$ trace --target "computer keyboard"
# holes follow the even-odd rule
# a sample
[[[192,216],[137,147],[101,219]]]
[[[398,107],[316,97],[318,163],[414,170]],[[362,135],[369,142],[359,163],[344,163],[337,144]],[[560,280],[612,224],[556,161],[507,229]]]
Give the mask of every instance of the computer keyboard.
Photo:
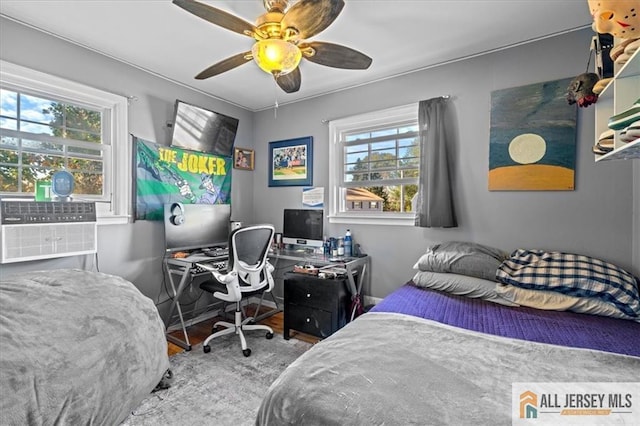
[[[226,247],[215,247],[213,248],[203,249],[203,254],[209,257],[217,258],[222,257],[228,257],[229,251],[230,250]]]
[[[200,263],[194,263],[191,269],[191,273],[194,274],[210,273],[212,269],[213,270],[223,273],[225,273],[227,269],[227,261],[218,261],[220,262]]]
[[[203,267],[197,264],[194,264],[191,268],[190,272],[195,275],[197,275],[205,273],[209,273],[209,271]]]

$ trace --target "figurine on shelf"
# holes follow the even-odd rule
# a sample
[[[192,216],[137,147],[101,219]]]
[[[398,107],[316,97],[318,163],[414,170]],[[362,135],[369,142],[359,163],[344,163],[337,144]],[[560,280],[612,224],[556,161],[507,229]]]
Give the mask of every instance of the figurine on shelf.
[[[609,34],[620,40],[610,51],[610,57],[613,62],[618,65],[623,65],[628,61],[640,45],[640,15],[638,12],[640,9],[640,0],[588,0],[590,11],[593,17],[593,28],[597,33],[604,34]]]
[[[597,94],[593,92],[594,85],[598,82],[599,78],[597,74],[593,73],[584,73],[575,77],[568,86],[566,98],[570,106],[577,103],[579,107],[586,107],[597,102],[598,96]]]
[[[626,39],[635,39],[640,38],[640,0],[588,0],[588,4],[593,20],[593,30],[602,34],[610,34],[617,38]]]

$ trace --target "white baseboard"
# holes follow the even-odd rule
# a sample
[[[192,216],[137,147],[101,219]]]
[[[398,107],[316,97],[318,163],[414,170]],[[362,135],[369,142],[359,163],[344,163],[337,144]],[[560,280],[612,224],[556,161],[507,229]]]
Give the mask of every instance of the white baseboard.
[[[364,306],[373,305],[375,305],[379,303],[382,299],[380,298],[364,295],[363,298],[363,302]]]

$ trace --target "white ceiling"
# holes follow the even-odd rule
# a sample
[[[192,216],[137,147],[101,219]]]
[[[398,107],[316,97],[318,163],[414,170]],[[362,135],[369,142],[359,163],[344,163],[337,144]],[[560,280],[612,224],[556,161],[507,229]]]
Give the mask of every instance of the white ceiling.
[[[249,62],[225,73],[202,81],[194,80],[195,75],[212,64],[240,52],[250,50],[253,39],[216,26],[185,11],[167,0],[0,0],[0,15],[27,24],[161,76],[253,111],[271,108],[276,101],[281,105],[410,72],[450,61],[589,26],[592,22],[586,0],[348,0],[341,14],[328,29],[310,39],[341,44],[360,51],[374,59],[368,70],[345,70],[326,67],[303,60],[301,64],[302,84],[298,93],[286,94],[276,86],[272,77],[259,69],[255,63]],[[204,1],[251,22],[265,11],[261,0]]]

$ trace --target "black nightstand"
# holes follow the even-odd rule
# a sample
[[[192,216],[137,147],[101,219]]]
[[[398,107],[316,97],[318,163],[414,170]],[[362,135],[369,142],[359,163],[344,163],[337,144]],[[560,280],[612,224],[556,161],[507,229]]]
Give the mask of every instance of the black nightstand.
[[[291,273],[285,273],[284,278],[284,317],[283,332],[284,338],[288,340],[290,329],[294,329],[321,338],[326,338],[345,325],[349,317],[348,312],[351,299],[348,289],[347,278],[331,279],[322,279],[310,275]]]

